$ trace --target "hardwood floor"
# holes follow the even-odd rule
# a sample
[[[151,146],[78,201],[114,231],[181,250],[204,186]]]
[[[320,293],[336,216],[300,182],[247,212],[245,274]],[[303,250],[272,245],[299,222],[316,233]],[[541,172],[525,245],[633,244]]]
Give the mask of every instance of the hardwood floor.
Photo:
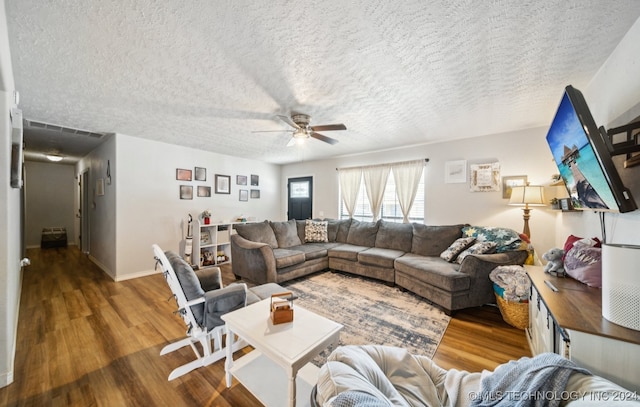
[[[159,355],[160,349],[168,343],[184,337],[185,329],[180,319],[173,314],[175,302],[169,299],[171,294],[161,274],[115,283],[73,246],[67,249],[29,249],[28,254],[33,264],[24,269],[13,383],[0,389],[0,406],[260,406],[259,402],[237,382],[228,390],[224,384],[224,360],[169,382],[166,378],[172,369],[193,359],[192,351],[188,348],[163,356]],[[453,317],[433,360],[442,367],[471,371],[490,369],[508,360],[530,355],[524,332],[504,324],[496,307],[482,307],[459,312]],[[229,268],[223,269],[223,279],[227,284],[234,279]],[[153,261],[150,249],[149,262]]]

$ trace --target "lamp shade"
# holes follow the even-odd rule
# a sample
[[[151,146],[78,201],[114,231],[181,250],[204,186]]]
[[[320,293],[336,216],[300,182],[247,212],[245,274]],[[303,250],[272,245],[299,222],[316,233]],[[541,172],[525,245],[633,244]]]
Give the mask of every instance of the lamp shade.
[[[544,186],[516,186],[512,188],[511,196],[508,204],[511,205],[540,206],[546,205],[544,194]]]

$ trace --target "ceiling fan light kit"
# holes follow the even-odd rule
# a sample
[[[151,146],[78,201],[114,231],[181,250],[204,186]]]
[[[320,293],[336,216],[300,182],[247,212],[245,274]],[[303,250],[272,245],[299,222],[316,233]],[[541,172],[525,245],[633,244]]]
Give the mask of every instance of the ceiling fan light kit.
[[[295,129],[292,132],[292,137],[287,145],[288,146],[303,144],[306,139],[310,137],[333,145],[339,141],[316,132],[319,131],[326,131],[347,130],[346,126],[343,124],[335,124],[312,126],[309,125],[311,119],[309,115],[297,113],[299,114],[292,114],[291,117],[279,115],[277,117]]]

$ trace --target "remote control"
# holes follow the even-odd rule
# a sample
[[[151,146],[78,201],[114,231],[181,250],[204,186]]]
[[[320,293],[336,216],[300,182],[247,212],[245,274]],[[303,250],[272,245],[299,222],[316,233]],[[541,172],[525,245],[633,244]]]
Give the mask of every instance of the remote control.
[[[545,284],[553,291],[556,292],[560,291],[548,280],[544,280]]]

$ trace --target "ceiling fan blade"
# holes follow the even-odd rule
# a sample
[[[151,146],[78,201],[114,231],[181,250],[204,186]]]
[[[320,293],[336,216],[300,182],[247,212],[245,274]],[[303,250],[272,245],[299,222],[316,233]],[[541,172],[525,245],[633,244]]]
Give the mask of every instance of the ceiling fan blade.
[[[312,137],[321,141],[323,141],[332,145],[338,143],[338,140],[331,138],[315,132],[313,132],[309,135]]]
[[[295,128],[297,129],[301,128],[294,122],[293,122],[291,118],[287,116],[281,115],[277,115],[278,119],[279,118],[286,123]]]
[[[292,137],[291,138],[287,144],[286,147],[291,147],[295,145],[296,144],[295,139],[296,138]]]
[[[326,131],[343,130],[347,130],[346,126],[343,124],[328,124],[330,125],[325,125],[311,126],[310,128],[314,131]]]
[[[291,132],[291,130],[273,130],[269,131],[251,131],[251,133],[255,133],[270,132],[277,132],[281,133],[286,132]]]

